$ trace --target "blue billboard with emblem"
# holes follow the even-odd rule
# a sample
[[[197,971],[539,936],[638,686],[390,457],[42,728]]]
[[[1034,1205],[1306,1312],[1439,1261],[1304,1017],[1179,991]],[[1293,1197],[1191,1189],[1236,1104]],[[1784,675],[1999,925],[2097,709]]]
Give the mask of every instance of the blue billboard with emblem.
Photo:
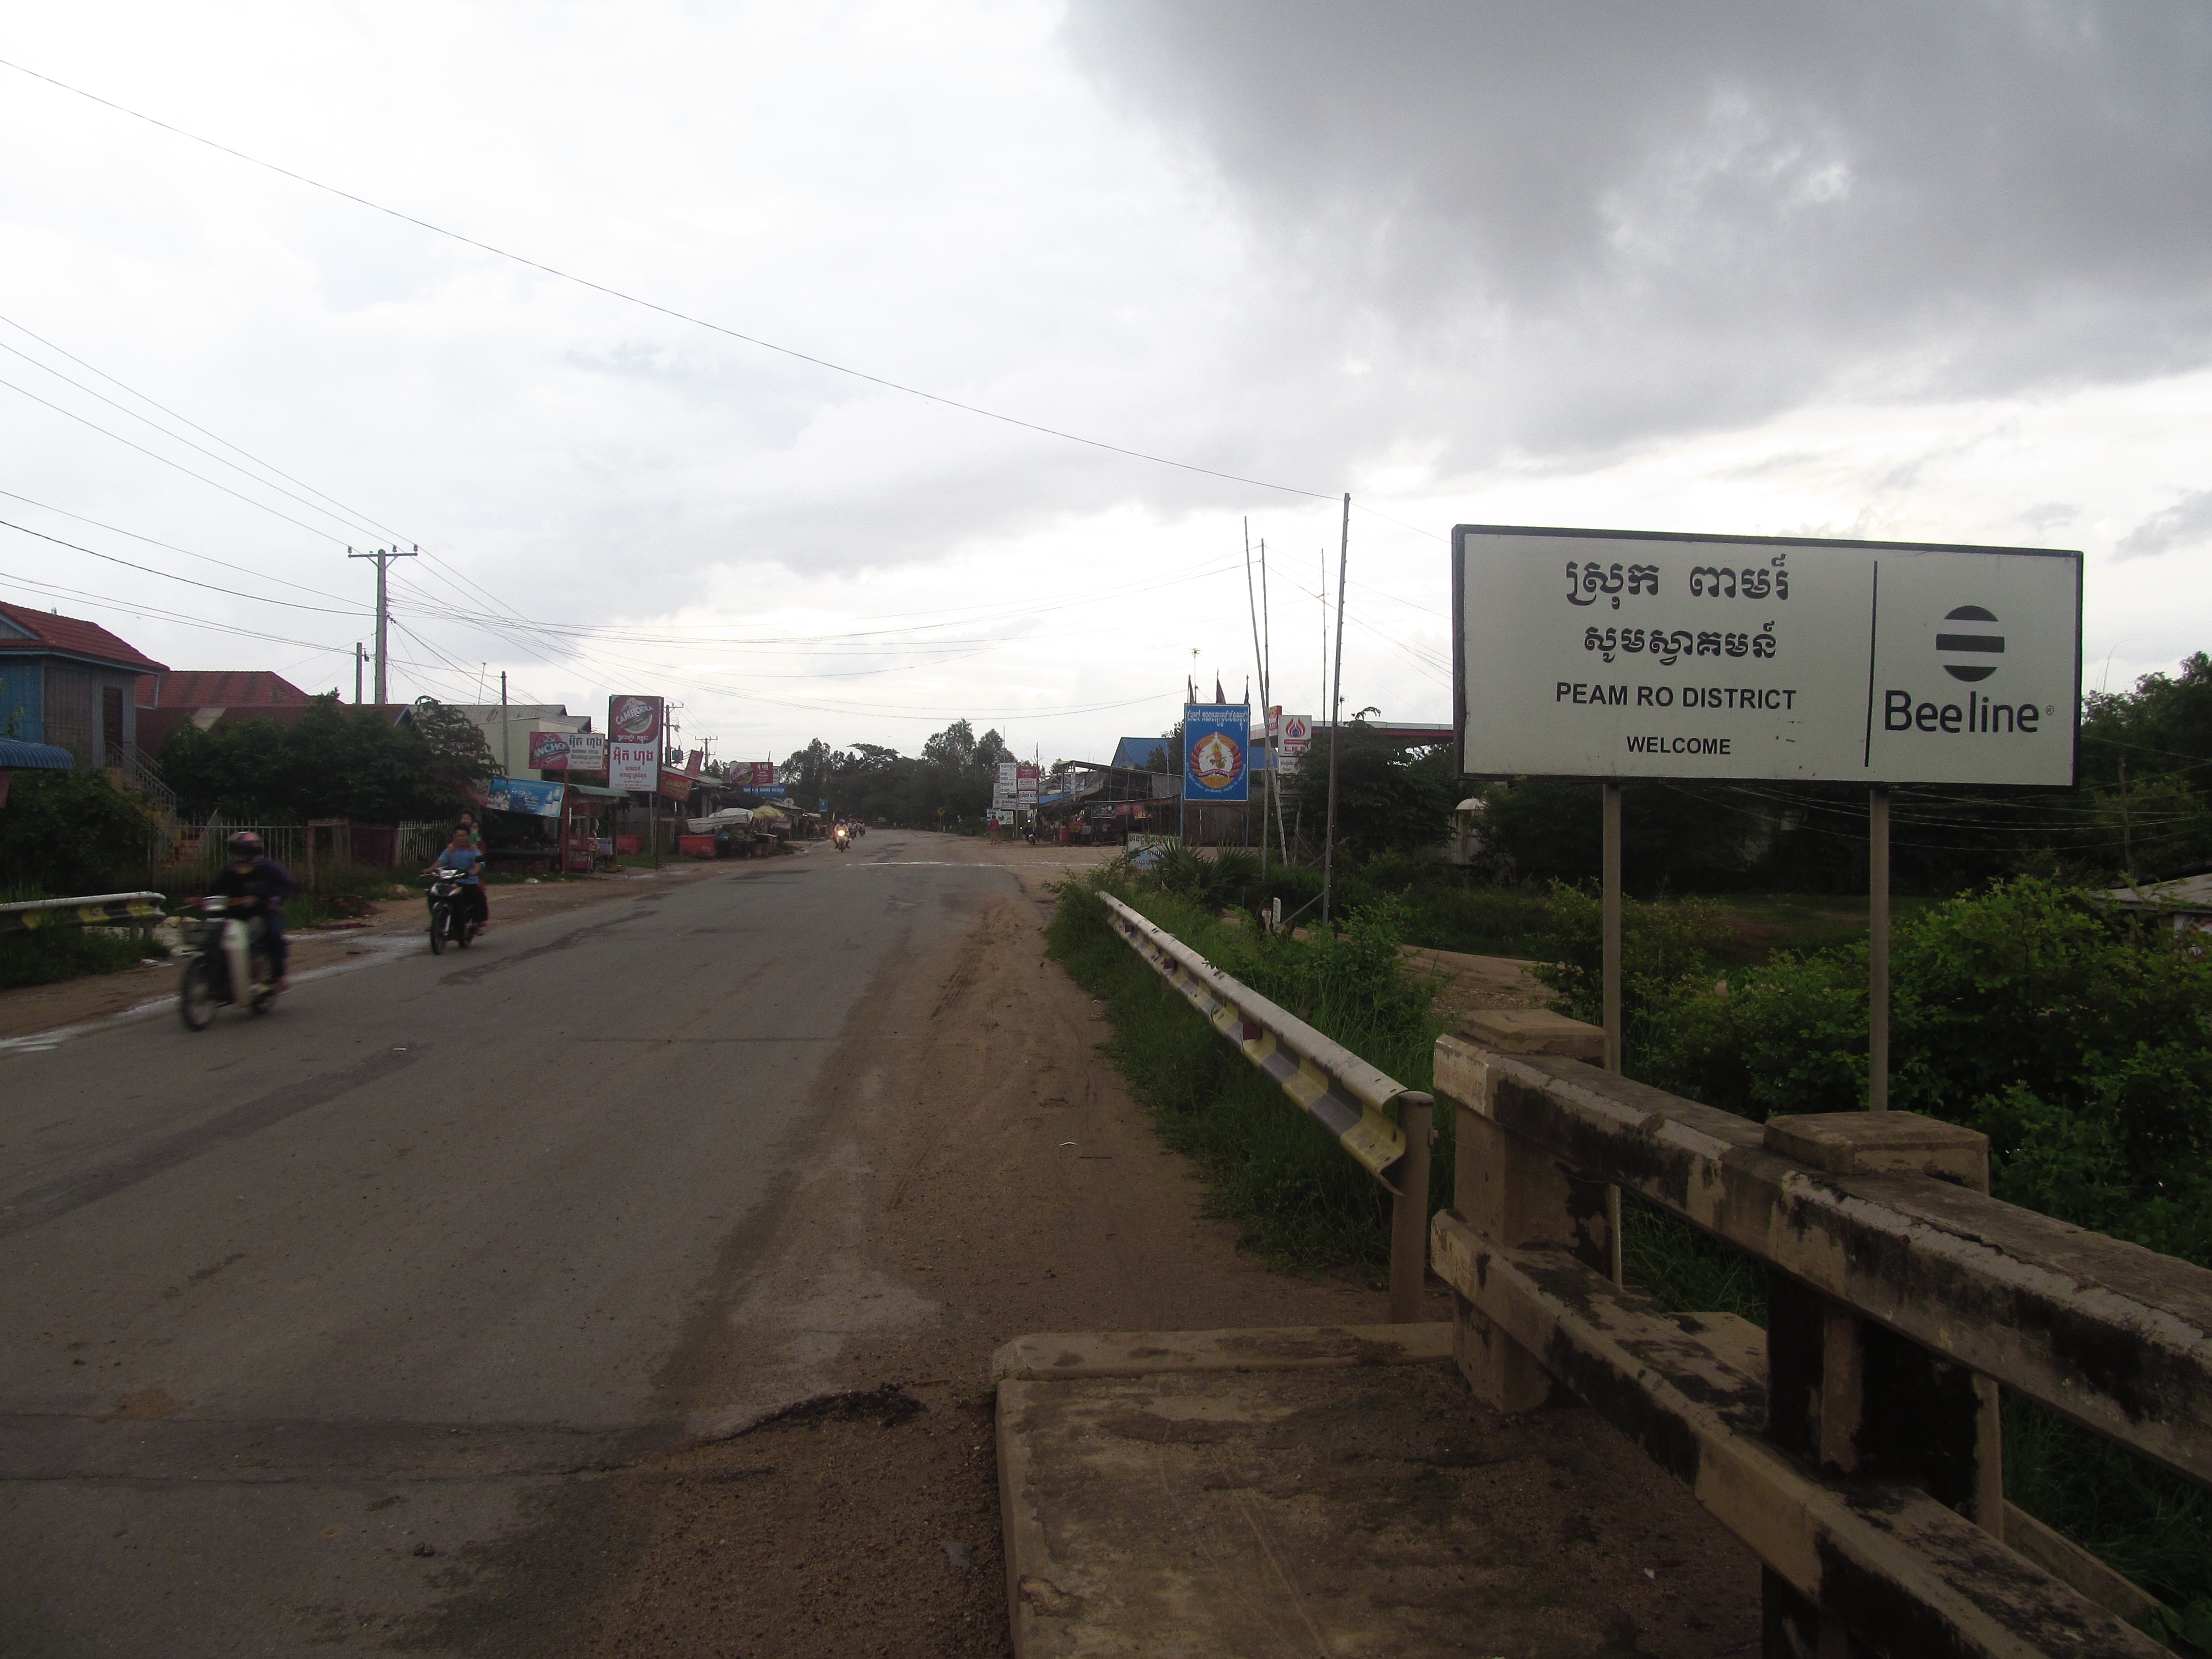
[[[1244,804],[1249,800],[1248,755],[1251,728],[1249,703],[1186,704],[1183,715],[1182,754],[1185,801],[1200,804]]]

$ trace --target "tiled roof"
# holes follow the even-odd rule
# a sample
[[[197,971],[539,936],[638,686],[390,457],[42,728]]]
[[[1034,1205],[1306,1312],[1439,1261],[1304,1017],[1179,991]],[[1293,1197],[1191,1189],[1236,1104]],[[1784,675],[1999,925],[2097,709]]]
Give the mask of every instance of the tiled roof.
[[[167,672],[166,665],[155,661],[94,623],[1,602],[0,615],[15,627],[0,630],[0,653],[30,654],[60,653],[143,671]],[[26,630],[32,637],[24,639],[15,629]]]
[[[138,688],[138,705],[143,708],[241,708],[307,703],[312,696],[270,671],[173,671],[159,676],[143,676]]]

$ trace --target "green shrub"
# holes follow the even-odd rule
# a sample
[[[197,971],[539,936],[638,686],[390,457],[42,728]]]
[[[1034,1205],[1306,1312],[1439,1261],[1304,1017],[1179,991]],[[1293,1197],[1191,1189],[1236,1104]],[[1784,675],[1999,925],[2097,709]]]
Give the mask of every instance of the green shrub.
[[[1211,911],[1178,894],[1139,891],[1125,866],[1110,866],[1062,885],[1048,937],[1052,955],[1105,1005],[1115,1035],[1106,1048],[1168,1146],[1190,1156],[1208,1183],[1207,1212],[1237,1223],[1253,1245],[1276,1264],[1302,1271],[1379,1265],[1388,1260],[1390,1195],[1269,1079],[1253,1067],[1109,928],[1102,894],[1111,890],[1201,955],[1412,1088],[1428,1088],[1436,1028],[1427,1020],[1428,992],[1405,973],[1389,911],[1353,920],[1341,936],[1301,940],[1223,926]],[[1444,1201],[1451,1163],[1448,1135],[1432,1163],[1431,1208]]]
[[[0,870],[9,882],[22,888],[20,897],[70,896],[146,888],[161,823],[135,796],[115,789],[102,771],[21,771],[15,775],[6,805],[0,807]]]

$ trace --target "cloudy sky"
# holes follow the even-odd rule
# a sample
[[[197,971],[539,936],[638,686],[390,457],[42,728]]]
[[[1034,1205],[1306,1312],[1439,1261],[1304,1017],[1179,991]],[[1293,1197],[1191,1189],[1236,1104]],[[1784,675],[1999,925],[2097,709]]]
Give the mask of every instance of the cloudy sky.
[[[2212,642],[2212,14],[2191,4],[2028,0],[1332,5],[1291,0],[851,4],[12,6],[1,12],[0,597],[94,617],[177,668],[266,667],[349,695],[372,582],[347,547],[421,546],[395,573],[394,695],[554,702],[601,714],[610,691],[662,691],[724,757],[780,757],[813,737],[903,748],[962,714],[1050,762],[1167,725],[1191,668],[1240,692],[1253,659],[1243,537],[1267,543],[1277,701],[1319,711],[1322,576],[1352,492],[1346,708],[1449,718],[1448,529],[1492,521],[2077,547],[2087,551],[2087,683],[2118,687]],[[383,213],[88,99],[85,93],[362,198]]]

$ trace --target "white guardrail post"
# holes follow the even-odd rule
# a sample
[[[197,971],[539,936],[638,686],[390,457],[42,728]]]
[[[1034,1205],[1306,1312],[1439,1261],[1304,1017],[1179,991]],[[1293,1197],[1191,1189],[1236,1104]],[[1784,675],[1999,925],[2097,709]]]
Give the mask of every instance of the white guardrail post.
[[[1219,969],[1120,899],[1102,894],[1113,926],[1129,945],[1256,1068],[1273,1079],[1297,1105],[1328,1129],[1346,1152],[1394,1194],[1389,1320],[1398,1323],[1418,1322],[1426,1261],[1431,1097],[1407,1089],[1324,1035]],[[1386,1112],[1394,1102],[1400,1115],[1395,1122]]]
[[[58,926],[141,926],[160,920],[165,896],[158,892],[143,891],[0,903],[0,933]]]

